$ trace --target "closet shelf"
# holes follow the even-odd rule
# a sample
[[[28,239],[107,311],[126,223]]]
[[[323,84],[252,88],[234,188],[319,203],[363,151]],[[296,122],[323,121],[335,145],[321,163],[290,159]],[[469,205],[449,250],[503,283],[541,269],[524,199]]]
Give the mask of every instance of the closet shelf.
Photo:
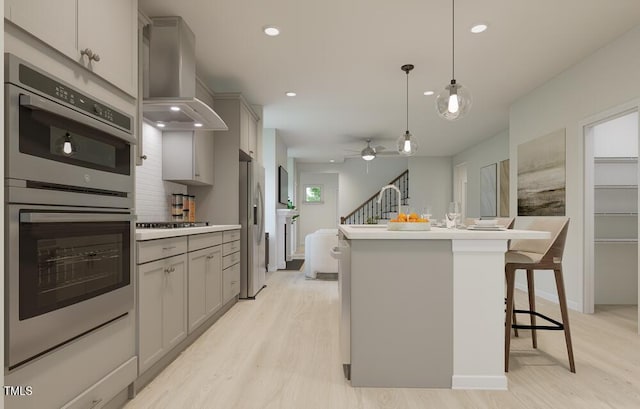
[[[637,189],[639,185],[594,185],[595,190],[596,189]]]
[[[636,157],[594,157],[595,164],[596,163],[636,163],[638,162],[638,158]]]
[[[639,214],[636,212],[595,212],[594,215],[597,216],[628,216],[628,217],[632,216],[636,216]]]
[[[595,239],[594,242],[597,243],[637,243],[639,239],[623,238],[602,238],[600,239]]]

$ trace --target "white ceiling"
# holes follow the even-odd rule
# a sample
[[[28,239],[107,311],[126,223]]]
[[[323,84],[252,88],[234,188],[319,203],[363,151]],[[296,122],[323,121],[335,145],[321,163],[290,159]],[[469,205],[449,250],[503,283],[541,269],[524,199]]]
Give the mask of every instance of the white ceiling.
[[[445,0],[166,0],[139,0],[141,10],[149,16],[181,15],[195,33],[198,74],[214,92],[241,91],[250,102],[264,107],[264,127],[278,129],[289,149],[289,155],[306,161],[340,159],[347,149],[363,149],[366,137],[390,148],[405,129],[405,74],[399,68],[408,62],[416,66],[409,78],[409,129],[419,142],[419,156],[452,155],[508,128],[509,107],[511,103],[640,23],[640,0],[457,0],[456,5],[456,79],[471,90],[474,104],[467,116],[455,122],[444,121],[436,115],[433,96],[424,96],[423,91],[430,89],[437,93],[451,80],[451,0]],[[262,28],[270,23],[281,28],[281,35],[273,38],[263,35]],[[489,29],[483,34],[470,34],[469,27],[478,22],[488,23]],[[285,91],[297,91],[298,97],[285,97]]]

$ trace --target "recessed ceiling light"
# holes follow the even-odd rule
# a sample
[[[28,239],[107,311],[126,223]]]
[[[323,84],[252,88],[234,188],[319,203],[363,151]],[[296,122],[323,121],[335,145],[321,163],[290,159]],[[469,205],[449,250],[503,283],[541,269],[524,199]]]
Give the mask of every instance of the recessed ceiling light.
[[[485,24],[478,24],[471,27],[470,31],[475,34],[481,33],[487,30],[488,26]]]
[[[334,163],[336,161],[332,159],[328,161],[331,163]]]
[[[286,94],[285,95],[289,97],[295,97],[297,94],[294,92],[289,91],[291,92],[286,92]]]
[[[423,94],[426,96],[429,96],[434,94],[434,91],[429,90],[427,92],[426,90]]]
[[[280,33],[280,29],[274,26],[265,26],[263,29],[264,33],[269,36],[274,37],[279,35]]]
[[[162,128],[166,127],[165,126],[165,124],[163,123],[157,123],[157,127]]]
[[[180,111],[180,107],[176,106],[171,106],[170,109],[175,112]]]
[[[194,126],[197,127],[201,127],[204,125],[201,123],[194,123]]]

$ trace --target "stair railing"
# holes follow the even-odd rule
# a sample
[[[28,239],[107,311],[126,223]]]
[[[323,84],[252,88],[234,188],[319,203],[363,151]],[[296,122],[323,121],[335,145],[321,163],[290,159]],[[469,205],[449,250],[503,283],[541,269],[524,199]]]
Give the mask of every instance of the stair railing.
[[[341,217],[341,224],[375,224],[380,219],[388,219],[391,212],[398,212],[399,208],[397,201],[397,192],[392,189],[387,189],[383,194],[382,200],[378,204],[378,199],[379,193],[374,194],[346,216]],[[408,193],[409,189],[409,171],[407,170],[388,183],[397,186],[401,192],[401,201],[400,205],[407,205],[409,197]]]

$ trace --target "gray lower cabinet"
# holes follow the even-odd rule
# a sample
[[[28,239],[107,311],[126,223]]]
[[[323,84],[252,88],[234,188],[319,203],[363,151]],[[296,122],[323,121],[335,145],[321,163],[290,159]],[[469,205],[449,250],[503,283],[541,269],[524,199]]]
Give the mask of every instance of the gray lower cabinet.
[[[187,336],[187,254],[182,254],[144,264],[138,266],[139,290],[139,373],[142,373]]]
[[[189,275],[188,279],[189,285],[189,299],[188,328],[190,333],[196,328],[203,323],[222,306],[222,245],[206,248],[188,253],[189,267]]]
[[[240,293],[240,265],[239,263],[223,270],[223,303],[226,303]]]
[[[222,281],[222,290],[223,304],[228,302],[240,293],[240,237],[240,230],[231,230],[223,232],[222,243],[223,268]]]

